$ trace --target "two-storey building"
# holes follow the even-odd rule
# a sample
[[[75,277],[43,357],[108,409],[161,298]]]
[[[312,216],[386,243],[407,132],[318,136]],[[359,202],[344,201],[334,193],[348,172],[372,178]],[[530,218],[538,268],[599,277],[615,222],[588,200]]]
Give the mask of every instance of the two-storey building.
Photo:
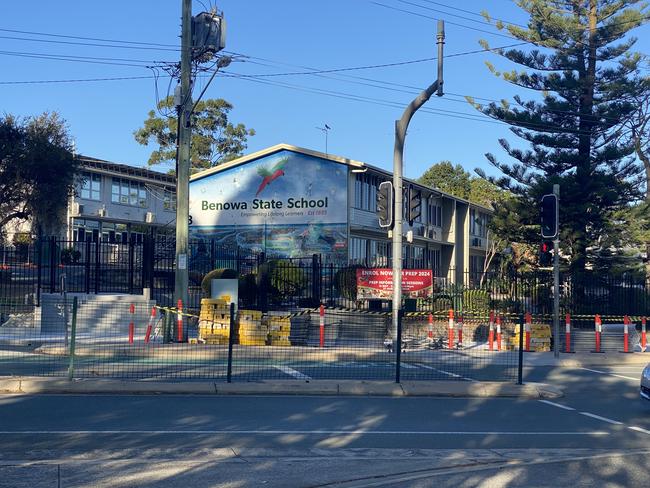
[[[387,231],[379,227],[376,210],[377,188],[382,181],[392,180],[391,172],[357,161],[284,144],[280,144],[193,175],[190,182],[191,235],[215,240],[224,244],[266,253],[270,256],[303,257],[320,254],[326,262],[360,264],[376,267],[390,267],[391,243]],[[404,242],[404,267],[433,269],[436,275],[462,282],[465,271],[483,271],[486,250],[487,224],[491,210],[404,178],[404,187],[411,185],[422,193],[421,216],[413,223],[413,242]],[[410,228],[405,221],[405,232]]]
[[[103,241],[112,243],[141,242],[143,235],[153,229],[173,232],[175,228],[175,176],[139,167],[125,165],[88,157],[80,156],[81,171],[77,178],[76,195],[71,198],[68,204],[66,228],[67,239],[78,241]]]

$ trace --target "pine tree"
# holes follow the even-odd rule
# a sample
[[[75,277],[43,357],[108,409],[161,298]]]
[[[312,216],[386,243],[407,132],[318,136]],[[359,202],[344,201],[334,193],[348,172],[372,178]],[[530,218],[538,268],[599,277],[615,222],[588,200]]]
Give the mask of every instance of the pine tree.
[[[530,144],[526,149],[516,149],[504,138],[498,142],[515,163],[503,162],[491,153],[485,155],[504,175],[492,180],[518,197],[519,218],[525,226],[539,223],[539,201],[542,195],[551,192],[554,182],[561,185],[561,238],[563,255],[568,257],[572,269],[577,271],[598,265],[602,242],[607,242],[610,250],[621,209],[629,202],[637,198],[639,167],[634,157],[632,145],[621,142],[617,128],[635,109],[631,96],[637,89],[641,55],[630,52],[637,39],[627,36],[628,32],[648,20],[646,5],[638,0],[516,0],[516,4],[529,14],[528,26],[524,27],[496,22],[497,28],[506,30],[511,36],[530,44],[530,49],[496,49],[498,54],[524,68],[501,73],[489,62],[488,67],[495,75],[514,85],[535,91],[538,95],[527,101],[516,95],[513,104],[505,100],[483,106],[470,99],[470,103],[487,115],[510,125],[511,132]]]

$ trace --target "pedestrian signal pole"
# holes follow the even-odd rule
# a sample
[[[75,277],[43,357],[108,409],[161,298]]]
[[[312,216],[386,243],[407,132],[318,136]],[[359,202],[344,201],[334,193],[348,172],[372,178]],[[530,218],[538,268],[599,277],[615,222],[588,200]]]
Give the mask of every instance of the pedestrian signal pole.
[[[560,292],[559,287],[559,202],[560,188],[558,184],[553,184],[553,194],[543,195],[541,203],[541,216],[542,238],[547,239],[553,239],[553,248],[554,252],[553,259],[553,281],[554,285],[553,290],[553,318],[554,356],[558,359],[560,354],[559,339],[560,335],[559,314],[559,296]]]

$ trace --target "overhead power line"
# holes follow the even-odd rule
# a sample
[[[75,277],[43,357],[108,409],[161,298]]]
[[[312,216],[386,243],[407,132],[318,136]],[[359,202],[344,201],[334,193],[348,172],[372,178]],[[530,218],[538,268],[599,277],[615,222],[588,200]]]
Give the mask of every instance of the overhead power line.
[[[41,36],[62,38],[82,40],[86,40],[117,43],[149,46],[170,47],[179,47],[175,44],[168,44],[145,42],[125,40],[100,38],[76,36],[41,32],[20,30],[12,29],[0,28],[0,32],[6,32]]]
[[[9,81],[0,81],[0,85],[14,85],[37,84],[57,84],[68,83],[91,82],[113,81],[134,80],[142,80],[144,79],[151,80],[153,76],[133,76],[129,77],[110,77],[100,78],[78,79],[47,80],[31,80]]]
[[[32,42],[50,43],[54,44],[75,45],[98,47],[128,49],[143,50],[166,51],[179,51],[179,48],[141,46],[131,45],[108,44],[84,42],[68,41],[63,41],[47,39],[40,39],[12,36],[0,36],[0,39],[16,40]]]

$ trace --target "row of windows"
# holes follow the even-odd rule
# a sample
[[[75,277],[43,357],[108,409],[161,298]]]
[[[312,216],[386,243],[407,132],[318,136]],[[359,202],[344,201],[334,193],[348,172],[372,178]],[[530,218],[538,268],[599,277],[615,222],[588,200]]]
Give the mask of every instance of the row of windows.
[[[377,176],[362,174],[356,174],[355,180],[354,199],[354,208],[375,212],[376,208],[377,191],[380,181]],[[414,220],[421,223],[425,217],[428,225],[442,227],[442,208],[439,199],[431,198],[422,203],[421,211],[421,215]],[[407,216],[408,196],[407,190],[405,187],[403,201],[403,215]]]
[[[147,207],[147,192],[144,183],[122,178],[112,178],[111,191],[111,202],[119,204],[141,207]],[[80,186],[80,197],[84,199],[101,201],[101,175],[94,173],[84,173],[82,176],[83,179]],[[163,202],[165,208],[170,210],[174,204],[170,198]]]
[[[389,242],[353,237],[349,242],[350,263],[364,265],[372,267],[388,267],[391,263],[392,250]],[[405,244],[402,249],[403,261],[403,266],[407,268],[417,268],[432,269],[437,273],[441,268],[441,253],[440,249],[426,249],[420,246],[413,246]]]

